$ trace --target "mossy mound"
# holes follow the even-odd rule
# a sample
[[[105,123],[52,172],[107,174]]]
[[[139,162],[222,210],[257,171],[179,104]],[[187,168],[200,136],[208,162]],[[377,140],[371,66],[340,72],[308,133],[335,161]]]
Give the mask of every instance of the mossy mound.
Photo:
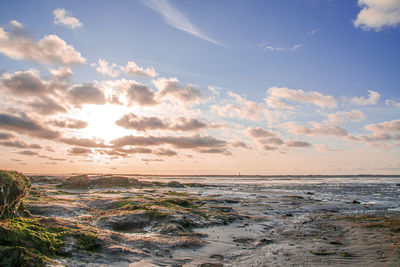
[[[63,225],[59,225],[57,221],[41,218],[14,218],[0,221],[0,244],[2,244],[0,251],[0,264],[9,260],[17,264],[12,266],[42,266],[47,263],[51,262],[51,258],[62,256],[70,256],[74,253],[80,253],[83,251],[97,251],[99,248],[98,238],[95,234],[90,232],[68,227]],[[30,259],[34,259],[34,264],[24,263]]]
[[[20,205],[24,198],[29,192],[31,185],[29,178],[20,173],[13,171],[0,170],[0,219],[12,218],[19,215],[20,212],[24,211],[20,209]]]
[[[102,188],[107,188],[122,187],[124,188],[129,187],[138,186],[141,184],[137,179],[119,176],[114,176],[94,177],[90,177],[87,175],[81,175],[77,176],[67,177],[58,187],[62,188],[75,189],[79,189]]]

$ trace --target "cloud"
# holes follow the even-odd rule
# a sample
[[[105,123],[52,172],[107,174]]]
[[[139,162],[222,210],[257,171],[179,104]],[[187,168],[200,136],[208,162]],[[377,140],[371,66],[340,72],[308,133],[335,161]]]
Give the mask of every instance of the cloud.
[[[154,153],[155,154],[159,156],[169,156],[169,157],[178,155],[179,154],[175,151],[170,149],[163,148],[162,148],[155,150]]]
[[[376,133],[389,133],[393,132],[398,133],[400,134],[400,120],[394,120],[390,121],[387,121],[376,124],[370,124],[365,126],[365,129]]]
[[[92,64],[92,66],[97,66],[96,70],[100,73],[106,75],[108,75],[114,78],[118,77],[120,75],[120,71],[116,69],[118,66],[116,63],[112,63],[110,66],[109,63],[104,59],[100,58],[97,64],[95,63]]]
[[[291,47],[283,48],[285,47],[279,47],[273,46],[268,44],[268,42],[265,42],[260,45],[263,50],[266,51],[283,52],[294,52],[298,50],[298,49],[304,45],[301,44],[296,44]]]
[[[140,67],[133,61],[129,61],[126,66],[127,67],[121,67],[122,70],[127,74],[137,76],[154,77],[158,75],[155,71],[153,67],[149,68],[144,68]]]
[[[71,89],[68,90],[68,98],[72,104],[76,107],[80,107],[84,104],[91,104],[102,105],[106,103],[105,98],[105,96],[102,90],[101,90],[96,86],[90,83],[85,83],[87,84],[78,84],[74,85]]]
[[[38,72],[34,69],[26,71],[17,71],[12,74],[8,73],[4,73],[1,77],[3,87],[7,89],[11,93],[15,95],[28,95],[26,96],[35,95],[43,95],[49,93],[49,89],[47,83],[43,82],[40,77]]]
[[[18,148],[31,149],[41,149],[42,147],[40,145],[36,144],[26,144],[25,142],[21,141],[2,141],[0,144],[2,146]]]
[[[12,30],[7,32],[0,26],[0,52],[13,59],[35,61],[40,63],[51,64],[70,65],[79,64],[83,64],[85,60],[80,53],[75,50],[73,46],[69,45],[63,40],[56,35],[48,35],[44,37],[36,43],[33,39],[17,31]]]
[[[400,102],[396,102],[393,100],[386,100],[385,103],[387,106],[393,106],[399,108],[400,108]]]
[[[366,119],[365,116],[363,112],[359,110],[353,110],[349,111],[340,111],[335,113],[329,114],[328,115],[328,122],[335,123],[353,122],[357,122],[362,121]]]
[[[271,137],[273,138],[262,138],[258,139],[259,143],[263,144],[272,145],[278,146],[284,144],[284,142],[281,138],[275,137]]]
[[[233,154],[231,152],[224,148],[208,148],[206,149],[201,149],[197,152],[204,153],[217,154],[221,154],[229,156]]]
[[[83,147],[96,148],[105,148],[108,146],[106,145],[105,145],[103,140],[97,139],[78,138],[74,137],[69,138],[63,137],[64,138],[60,138],[58,141],[66,144],[71,145]]]
[[[0,132],[0,140],[8,140],[14,137],[15,136],[9,133]]]
[[[309,35],[314,35],[320,31],[319,29],[316,29],[312,30],[306,33]]]
[[[260,127],[256,127],[258,128],[248,128],[247,131],[248,135],[254,138],[265,138],[274,137],[276,136],[275,133],[266,130]]]
[[[68,28],[73,29],[77,28],[81,28],[83,25],[77,18],[73,17],[72,18],[72,14],[64,9],[58,8],[53,11],[54,19],[54,24],[58,25],[62,25]]]
[[[217,45],[222,46],[220,43],[208,36],[190,22],[188,18],[187,18],[176,8],[169,3],[168,0],[143,0],[142,2],[147,6],[155,11],[164,17],[166,23],[175,28],[179,30],[183,31],[199,38]]]
[[[250,149],[250,148],[245,142],[241,141],[232,141],[234,142],[230,142],[230,144],[232,147],[241,148]]]
[[[22,151],[18,152],[18,154],[30,156],[38,155],[38,153],[33,151],[27,150]]]
[[[342,151],[342,149],[337,149],[331,148],[325,144],[315,144],[314,147],[319,151],[329,151],[331,152]]]
[[[290,133],[298,135],[321,136],[333,136],[338,137],[347,135],[347,131],[344,129],[336,125],[323,123],[323,124],[315,122],[310,122],[308,123],[312,126],[311,127],[307,127],[299,124],[295,122],[287,122],[283,124],[282,123],[282,127],[286,128]]]
[[[176,78],[169,78],[171,79],[164,78],[160,78],[153,81],[154,84],[159,91],[158,96],[162,98],[163,97],[173,97],[181,102],[186,103],[193,102],[198,100],[202,97],[202,93],[192,85],[189,84],[185,87],[181,86],[177,83],[180,81]]]
[[[119,79],[121,80],[117,80],[108,82],[106,86],[113,87],[115,92],[112,97],[111,101],[116,104],[122,104],[120,101],[120,96],[125,95],[129,105],[137,104],[141,106],[153,106],[159,104],[155,99],[155,94],[150,87],[133,80]]]
[[[59,137],[60,133],[52,130],[42,125],[38,122],[33,120],[23,113],[19,117],[12,115],[4,114],[0,114],[0,129],[3,129],[16,132],[22,134],[44,139],[55,139]]]
[[[112,144],[117,147],[132,146],[155,146],[168,144],[173,146],[177,148],[189,149],[204,148],[218,148],[226,146],[226,141],[216,139],[210,136],[202,136],[198,135],[188,136],[136,136],[128,135],[111,141],[111,145]]]
[[[243,119],[256,121],[261,119],[261,113],[263,110],[263,106],[253,101],[248,100],[239,95],[232,92],[228,92],[228,95],[234,99],[234,103],[230,103],[225,105],[215,105],[211,106],[211,110],[215,113],[222,117],[234,118],[238,118]]]
[[[79,156],[86,156],[91,153],[92,153],[92,150],[87,148],[78,147],[74,147],[68,150],[68,151],[70,155]]]
[[[291,141],[287,141],[285,142],[285,146],[290,147],[296,147],[300,148],[301,147],[311,147],[311,144],[309,142],[293,140]]]
[[[134,129],[138,131],[154,130],[158,129],[159,130],[186,131],[195,131],[207,128],[208,127],[215,127],[214,125],[210,125],[205,122],[201,121],[197,119],[190,119],[181,117],[174,120],[175,121],[167,120],[164,121],[159,118],[155,117],[140,117],[132,113],[128,113],[130,114],[126,114],[116,121],[116,124],[121,127],[128,129]]]
[[[368,135],[347,136],[345,139],[349,141],[353,141],[360,142],[367,144],[368,146],[380,148],[390,148],[397,145],[392,145],[384,144],[381,142],[392,141],[400,141],[400,120],[393,120],[391,121],[385,121],[380,123],[374,124],[369,124],[364,127],[367,130],[372,132],[372,134]]]
[[[358,0],[358,4],[361,8],[361,9],[353,23],[355,27],[360,28],[364,30],[368,30],[372,29],[376,31],[380,31],[385,27],[395,27],[400,24],[400,2],[396,0]]]
[[[42,97],[40,98],[35,100],[27,104],[29,105],[32,109],[42,115],[52,115],[60,113],[65,113],[67,112],[66,108],[61,105],[51,98],[47,97]]]
[[[333,96],[326,96],[318,92],[314,91],[304,92],[306,91],[286,88],[270,87],[267,91],[268,96],[265,100],[267,106],[272,108],[279,109],[293,109],[293,107],[281,100],[285,100],[293,102],[304,103],[310,103],[322,108],[333,108],[337,107],[337,103]]]
[[[62,119],[58,119],[46,122],[49,123],[51,125],[61,128],[78,129],[82,129],[87,127],[88,125],[88,123],[84,121],[76,119],[68,118],[60,118]]]
[[[369,93],[368,98],[363,97],[365,96],[351,98],[349,101],[351,103],[357,105],[373,105],[377,104],[380,98],[380,94],[377,92],[370,90],[368,90]]]

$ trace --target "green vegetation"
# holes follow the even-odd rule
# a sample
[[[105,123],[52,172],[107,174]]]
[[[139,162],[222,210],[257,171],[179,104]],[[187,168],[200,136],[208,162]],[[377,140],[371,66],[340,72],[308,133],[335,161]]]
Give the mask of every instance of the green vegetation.
[[[321,256],[333,255],[337,253],[333,252],[330,252],[325,249],[320,249],[316,251],[311,250],[308,252],[314,255]]]
[[[400,218],[398,217],[387,217],[374,215],[366,214],[365,215],[357,216],[350,216],[344,217],[345,219],[356,223],[360,225],[361,226],[371,228],[378,228],[387,229],[395,233],[400,233]]]
[[[46,221],[45,219],[33,218],[14,218],[0,221],[0,242],[3,246],[0,253],[0,262],[5,257],[12,255],[14,261],[22,264],[32,258],[35,262],[34,266],[42,266],[46,262],[50,261],[50,258],[58,256],[69,256],[69,252],[65,250],[66,245],[73,240],[72,244],[74,244],[76,250],[79,251],[83,250],[88,251],[97,251],[99,247],[97,243],[98,238],[95,234],[87,231],[83,232],[77,229],[73,229],[60,225],[53,221]]]
[[[24,198],[29,192],[31,185],[29,178],[22,174],[14,171],[10,171],[0,170],[0,219],[12,218],[20,215],[19,213],[24,211],[18,208],[22,202]]]

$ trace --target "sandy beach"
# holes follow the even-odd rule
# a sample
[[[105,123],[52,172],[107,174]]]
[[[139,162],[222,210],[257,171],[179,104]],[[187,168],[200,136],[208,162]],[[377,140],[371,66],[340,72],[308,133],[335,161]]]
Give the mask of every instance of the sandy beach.
[[[53,227],[67,227],[92,234],[95,240],[92,247],[84,249],[76,245],[76,240],[66,240],[59,254],[49,258],[51,264],[62,266],[300,266],[398,266],[400,262],[400,233],[399,186],[397,177],[213,177],[132,177],[120,179],[114,175],[114,181],[102,185],[102,176],[81,176],[69,178],[62,176],[30,176],[33,186],[25,204],[32,215],[32,220],[46,228]],[[130,181],[129,186],[118,184],[125,182]]]

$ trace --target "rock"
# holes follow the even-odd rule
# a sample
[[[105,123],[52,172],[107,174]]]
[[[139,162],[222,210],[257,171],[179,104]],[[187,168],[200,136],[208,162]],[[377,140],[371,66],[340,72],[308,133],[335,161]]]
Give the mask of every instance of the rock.
[[[105,176],[89,178],[87,175],[80,175],[78,176],[73,176],[65,179],[58,187],[74,189],[104,188],[125,187],[137,186],[142,185],[137,179],[119,176]]]
[[[222,261],[224,260],[224,257],[223,256],[218,254],[213,254],[215,255],[211,255],[210,258],[213,259],[219,260]]]
[[[353,200],[352,203],[353,204],[361,204],[361,202],[357,200]]]
[[[204,263],[199,266],[201,267],[223,267],[223,264],[219,263]]]
[[[88,175],[77,175],[79,176],[74,176],[66,178],[62,184],[61,187],[67,188],[78,189],[84,189],[89,187],[90,183]]]
[[[171,181],[167,183],[166,186],[169,187],[179,188],[183,188],[186,187],[182,184],[176,181]]]
[[[29,178],[20,173],[14,171],[10,171],[0,170],[0,219],[11,218],[22,215],[23,211],[23,207],[19,208],[24,198],[29,192],[31,185]]]
[[[400,186],[400,183],[399,183],[397,184],[396,185],[396,186]]]

